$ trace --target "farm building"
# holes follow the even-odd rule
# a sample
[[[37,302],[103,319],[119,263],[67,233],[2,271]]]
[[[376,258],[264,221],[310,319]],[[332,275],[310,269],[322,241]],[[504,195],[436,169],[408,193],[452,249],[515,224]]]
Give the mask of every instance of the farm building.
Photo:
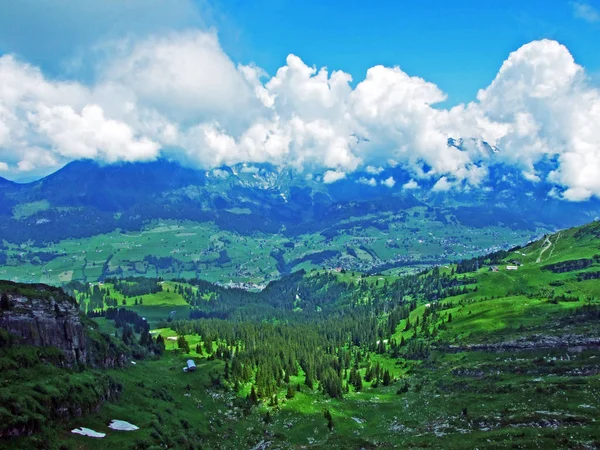
[[[505,267],[507,268],[505,269],[510,270],[518,270],[518,266],[514,265],[509,265]]]
[[[183,369],[184,372],[192,372],[196,370],[196,366],[194,361],[192,359],[188,359],[186,364],[188,364]]]

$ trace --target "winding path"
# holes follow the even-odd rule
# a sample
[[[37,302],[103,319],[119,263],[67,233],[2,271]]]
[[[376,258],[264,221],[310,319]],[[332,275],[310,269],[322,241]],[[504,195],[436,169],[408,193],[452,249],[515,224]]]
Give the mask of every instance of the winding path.
[[[540,263],[543,255],[552,245],[552,243],[547,235],[544,242],[545,245],[541,250],[539,255],[537,259],[536,258],[536,263]]]

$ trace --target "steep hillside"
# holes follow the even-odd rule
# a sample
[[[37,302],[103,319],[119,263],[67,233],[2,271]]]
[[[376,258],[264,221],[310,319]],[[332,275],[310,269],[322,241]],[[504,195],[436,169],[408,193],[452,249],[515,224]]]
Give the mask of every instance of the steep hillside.
[[[118,448],[293,448],[305,446],[346,449],[387,447],[470,448],[593,448],[600,446],[600,434],[596,423],[600,389],[600,291],[594,274],[598,271],[599,223],[551,234],[529,245],[404,276],[393,276],[341,270],[316,270],[294,273],[253,292],[216,285],[201,280],[109,279],[103,284],[70,283],[69,288],[101,328],[125,337],[127,322],[143,315],[152,325],[151,334],[164,343],[166,352],[159,360],[149,360],[105,373],[123,387],[121,401],[106,403],[97,413],[73,419],[47,442],[87,449]],[[132,433],[114,432],[107,425],[116,418],[133,421],[140,429]],[[98,440],[67,432],[82,425],[107,434]],[[184,373],[181,369],[189,358],[196,360],[197,372]],[[35,442],[35,436],[10,444]]]
[[[104,371],[122,367],[133,357],[140,358],[153,355],[156,349],[151,338],[143,348],[134,341],[118,340],[99,331],[97,324],[81,314],[77,302],[60,289],[44,285],[28,285],[0,281],[0,368],[2,375],[0,386],[0,438],[17,438],[50,431],[50,426],[98,410],[104,402],[119,399],[123,386]],[[48,448],[44,438],[32,440],[26,447]],[[12,448],[26,448],[14,443],[7,443]]]

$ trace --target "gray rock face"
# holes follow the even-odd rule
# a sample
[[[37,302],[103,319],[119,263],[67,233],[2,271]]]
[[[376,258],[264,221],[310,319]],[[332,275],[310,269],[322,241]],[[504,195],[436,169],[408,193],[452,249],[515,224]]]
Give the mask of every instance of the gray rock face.
[[[600,347],[600,338],[596,337],[589,337],[577,335],[565,335],[561,336],[545,335],[532,335],[527,337],[523,337],[509,341],[489,344],[451,345],[443,348],[447,351],[493,351],[498,352],[520,350],[550,349],[555,348],[565,348],[572,352],[580,352],[585,349]]]
[[[0,327],[21,339],[22,343],[37,346],[58,348],[64,353],[66,365],[70,366],[78,362],[86,363],[87,359],[86,338],[78,307],[75,301],[57,289],[42,285],[35,285],[36,290],[40,292],[39,299],[35,296],[27,297],[20,294],[7,294],[11,304],[10,309],[0,312]]]

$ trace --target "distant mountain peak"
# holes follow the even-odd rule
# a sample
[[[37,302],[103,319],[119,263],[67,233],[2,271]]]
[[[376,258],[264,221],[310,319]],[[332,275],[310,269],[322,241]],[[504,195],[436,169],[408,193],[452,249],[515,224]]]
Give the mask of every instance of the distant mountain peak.
[[[9,180],[2,177],[0,177],[0,186],[11,185],[17,184],[15,183],[14,182]]]
[[[453,147],[458,149],[464,151],[475,148],[476,149],[483,153],[490,154],[500,153],[500,149],[496,146],[493,146],[487,142],[479,138],[469,138],[465,139],[461,138],[456,139],[449,137],[447,141],[448,147]]]

